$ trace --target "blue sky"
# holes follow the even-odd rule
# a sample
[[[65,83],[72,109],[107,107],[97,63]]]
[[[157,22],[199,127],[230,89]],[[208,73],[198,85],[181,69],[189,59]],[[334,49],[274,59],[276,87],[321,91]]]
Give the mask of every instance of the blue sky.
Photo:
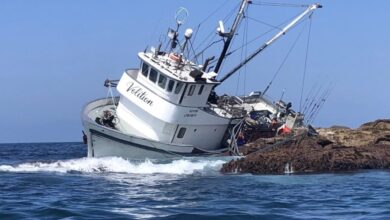
[[[148,46],[157,45],[158,39],[165,34],[168,27],[174,27],[173,17],[177,8],[184,6],[189,10],[190,14],[184,28],[191,27],[196,28],[201,21],[217,8],[222,7],[219,11],[202,25],[195,44],[216,28],[217,24],[238,2],[237,0],[190,1],[178,0],[155,1],[101,0],[60,0],[56,1],[44,0],[27,1],[15,0],[0,0],[0,59],[1,105],[0,142],[81,141],[81,128],[80,113],[83,105],[89,101],[107,95],[103,83],[106,78],[119,79],[124,69],[138,66],[137,52],[142,51]],[[389,20],[390,2],[385,0],[379,1],[347,1],[323,0],[324,9],[317,10],[313,18],[304,94],[306,98],[312,87],[332,84],[333,88],[331,95],[315,121],[316,126],[344,125],[352,127],[356,127],[365,122],[379,118],[390,118],[390,93],[388,87],[390,80],[390,37]],[[298,33],[302,25],[268,49],[249,65],[247,69],[231,79],[218,89],[219,93],[243,94],[255,90],[263,90],[272,77]],[[269,95],[277,99],[285,88],[285,99],[293,102],[293,107],[298,110],[301,87],[307,31],[303,35],[270,90]],[[252,6],[249,10],[248,15],[265,22],[276,25],[303,9]],[[270,27],[249,22],[249,36],[255,36]],[[222,70],[221,75],[237,62],[236,55],[229,59]],[[239,34],[236,38],[233,48],[241,42],[244,35]],[[266,37],[247,49],[250,51],[267,39]],[[311,3],[308,1],[288,1],[295,3]],[[216,52],[218,47],[210,51]]]

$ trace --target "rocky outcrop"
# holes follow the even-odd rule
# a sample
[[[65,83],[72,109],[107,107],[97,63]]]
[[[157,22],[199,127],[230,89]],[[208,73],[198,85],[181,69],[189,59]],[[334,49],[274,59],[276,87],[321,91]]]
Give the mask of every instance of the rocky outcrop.
[[[355,147],[364,146],[381,143],[386,144],[390,144],[390,119],[383,119],[372,122],[366,123],[362,125],[357,129],[353,129],[340,127],[328,128],[322,128],[316,130],[321,136],[330,140],[331,141],[342,145]]]
[[[278,174],[294,172],[299,173],[316,172],[347,171],[361,169],[390,169],[390,120],[377,120],[377,121],[364,124],[357,129],[351,129],[343,127],[336,127],[324,129],[318,129],[319,135],[312,136],[300,131],[292,137],[261,139],[243,146],[240,150],[246,156],[242,158],[231,161],[223,165],[221,172],[231,172],[261,174]]]

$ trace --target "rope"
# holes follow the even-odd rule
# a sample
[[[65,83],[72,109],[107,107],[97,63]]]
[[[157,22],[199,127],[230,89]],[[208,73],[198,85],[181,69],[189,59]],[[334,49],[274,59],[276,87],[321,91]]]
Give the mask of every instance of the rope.
[[[283,3],[261,2],[262,1],[260,1],[256,2],[252,2],[253,5],[264,6],[281,7],[307,7],[310,5],[300,4]]]
[[[195,32],[195,37],[194,35],[193,40],[193,41],[195,45],[195,41],[198,33],[202,24],[204,23],[220,10],[225,6],[227,5],[224,1],[223,4],[220,5],[217,9],[212,12],[204,19],[199,23]]]
[[[309,21],[310,19],[309,25],[309,29],[307,41],[306,50],[305,60],[303,76],[302,83],[300,99],[300,105],[299,112],[301,112],[302,108],[302,102],[303,94],[304,90],[305,82],[307,67],[308,54],[309,50],[310,40],[311,33],[312,19],[312,15],[313,14],[309,15]]]
[[[281,64],[278,68],[273,77],[269,83],[264,91],[263,90],[262,96],[266,94],[266,93],[269,89],[271,86],[273,82],[276,78],[280,72],[282,68],[287,60],[290,54],[295,47],[297,43],[305,29],[305,26],[304,26],[301,31],[298,35],[293,44],[290,48],[283,60]]]
[[[245,22],[243,34],[242,43],[244,46],[246,43],[248,31],[248,20],[246,19]],[[238,95],[238,93],[240,82],[241,75],[242,69],[240,69],[238,74],[238,78],[236,88],[236,95]],[[246,56],[247,47],[242,47],[242,49],[240,55],[240,60],[242,61]],[[245,68],[244,71],[244,75],[246,71],[246,69]],[[244,58],[244,54],[245,52],[245,56]],[[245,19],[246,17],[246,16],[244,17]],[[245,81],[244,82],[245,84]]]
[[[191,59],[197,59],[200,55],[204,55],[202,54],[213,45],[222,41],[224,40],[222,39],[218,39],[220,40],[217,40],[209,44],[208,47],[205,48],[200,52],[194,56],[195,57]]]
[[[246,18],[247,18],[261,24],[263,24],[267,26],[271,27],[275,29],[282,30],[280,27],[276,26],[270,24],[259,20],[251,17],[246,16]]]
[[[249,21],[250,20],[246,19],[245,27],[246,31],[245,36],[245,44],[247,44],[248,40],[248,35],[249,31],[248,33],[249,27]],[[247,94],[246,93],[246,78],[247,70],[247,66],[245,66],[244,69],[244,88],[243,88],[244,90],[243,95]],[[248,47],[246,46],[244,50],[245,56],[246,58],[248,55]],[[247,14],[249,13],[249,9],[248,7]]]
[[[282,26],[296,17],[297,16],[295,16],[288,19],[281,23],[277,26],[276,27],[278,28],[272,28],[264,32],[258,36],[249,41],[248,42],[246,45],[242,45],[239,47],[233,50],[226,55],[226,57],[232,54],[238,50],[242,48],[251,44],[257,40],[263,37],[271,32],[276,29],[281,29],[280,27]],[[306,18],[304,19],[295,25],[292,29],[295,29],[297,27],[307,19],[309,18]]]
[[[234,13],[240,5],[242,3],[240,3],[236,5],[237,6],[233,8],[223,20],[225,21],[225,23],[229,20]],[[216,36],[214,31],[213,31],[205,38],[206,39],[202,41],[196,49],[197,51],[211,36],[215,35],[214,36],[209,42],[212,42]],[[204,49],[207,49],[211,46],[209,45]]]

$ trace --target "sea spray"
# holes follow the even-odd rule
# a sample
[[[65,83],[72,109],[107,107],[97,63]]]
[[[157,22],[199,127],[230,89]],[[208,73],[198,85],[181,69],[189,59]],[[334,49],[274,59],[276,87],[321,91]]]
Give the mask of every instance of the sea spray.
[[[294,172],[293,166],[292,163],[286,163],[284,171],[285,174],[293,174]]]
[[[85,158],[66,160],[61,160],[53,162],[43,162],[23,163],[15,165],[0,165],[0,172],[53,172],[66,173],[70,172],[93,173],[103,173],[101,172],[118,173],[145,174],[165,173],[168,174],[192,174],[196,172],[200,172],[210,170],[219,170],[219,169],[225,161],[221,159],[216,159],[212,160],[208,159],[196,159],[196,160],[189,158],[173,160],[171,161],[162,163],[158,161],[144,160],[146,161],[131,161],[118,157],[107,157],[103,158]]]

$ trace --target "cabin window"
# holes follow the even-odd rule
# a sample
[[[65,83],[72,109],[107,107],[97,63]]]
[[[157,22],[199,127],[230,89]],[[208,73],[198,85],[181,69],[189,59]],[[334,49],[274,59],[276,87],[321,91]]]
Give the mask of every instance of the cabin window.
[[[142,74],[146,77],[147,77],[149,69],[149,66],[145,63],[143,63],[142,66]]]
[[[198,92],[198,95],[201,95],[203,91],[204,87],[204,85],[201,85]]]
[[[160,73],[158,81],[158,85],[163,89],[165,89],[166,84],[167,80],[166,76],[164,76],[164,75]]]
[[[175,90],[175,94],[179,94],[184,84],[180,82],[177,82]]]
[[[169,80],[167,90],[168,92],[172,92],[175,82],[174,80]]]
[[[195,85],[191,85],[189,91],[188,92],[188,96],[192,96],[194,92],[196,86]]]
[[[149,76],[149,80],[150,80],[155,83],[157,81],[158,73],[155,69],[151,68]]]
[[[183,138],[185,134],[186,130],[187,129],[183,127],[181,128],[180,129],[178,133],[177,138]]]

